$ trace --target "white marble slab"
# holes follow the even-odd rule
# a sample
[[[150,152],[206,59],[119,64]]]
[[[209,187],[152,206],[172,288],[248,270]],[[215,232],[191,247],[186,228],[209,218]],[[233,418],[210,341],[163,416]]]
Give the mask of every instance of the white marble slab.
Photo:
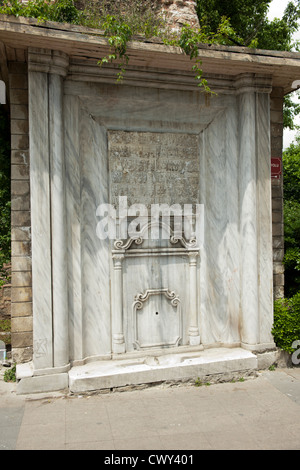
[[[83,319],[82,331],[83,357],[102,356],[111,353],[111,329],[110,306],[110,263],[109,240],[100,240],[97,236],[96,230],[99,220],[96,215],[99,204],[108,202],[108,177],[107,154],[107,141],[106,130],[97,123],[89,114],[81,112],[79,128],[80,146],[80,188],[81,202],[80,213],[81,235],[81,284]]]
[[[52,298],[52,264],[51,241],[51,217],[50,180],[49,141],[48,104],[48,78],[46,73],[29,73],[29,112],[30,134],[30,178],[31,212],[32,248],[32,284],[33,304],[33,351],[35,368],[40,369],[53,366]]]

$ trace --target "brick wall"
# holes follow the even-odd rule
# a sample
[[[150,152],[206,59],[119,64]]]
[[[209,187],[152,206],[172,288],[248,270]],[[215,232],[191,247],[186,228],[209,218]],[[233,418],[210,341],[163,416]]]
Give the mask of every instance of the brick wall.
[[[20,62],[10,62],[9,67],[9,77],[11,120],[11,193],[12,257],[11,300],[12,334],[12,354],[14,362],[25,362],[32,359],[32,284],[31,265],[30,192],[29,169],[29,140],[28,117],[28,87],[27,64]]]
[[[272,219],[273,241],[273,262],[274,284],[274,299],[282,298],[284,295],[284,268],[283,264],[284,250],[284,235],[283,212],[283,178],[282,175],[280,179],[272,179]],[[271,94],[271,158],[282,158],[283,138],[283,101],[284,97],[282,88],[274,88]]]

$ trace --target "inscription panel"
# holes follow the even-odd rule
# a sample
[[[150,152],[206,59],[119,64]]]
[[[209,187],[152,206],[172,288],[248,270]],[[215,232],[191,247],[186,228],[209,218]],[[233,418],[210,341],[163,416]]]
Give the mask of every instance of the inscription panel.
[[[127,196],[128,206],[137,203],[143,204],[148,207],[152,204],[197,204],[199,200],[199,162],[198,139],[197,135],[168,133],[115,131],[108,131],[109,172],[110,178],[110,202],[117,207],[119,196]]]

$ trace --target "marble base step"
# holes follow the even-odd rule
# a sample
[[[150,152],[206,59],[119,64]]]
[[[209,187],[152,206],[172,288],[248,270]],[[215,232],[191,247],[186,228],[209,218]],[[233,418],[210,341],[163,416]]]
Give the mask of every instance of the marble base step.
[[[209,349],[197,352],[170,354],[159,356],[145,357],[134,359],[93,362],[81,366],[73,367],[69,372],[69,388],[70,392],[77,393],[89,392],[98,390],[107,389],[168,381],[183,381],[205,377],[211,375],[256,370],[258,366],[256,355],[242,348],[217,348],[215,349]]]

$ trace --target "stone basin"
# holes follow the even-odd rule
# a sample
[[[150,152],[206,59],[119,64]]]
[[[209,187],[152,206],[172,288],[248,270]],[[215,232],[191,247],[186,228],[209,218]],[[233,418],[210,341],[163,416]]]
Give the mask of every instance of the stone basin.
[[[151,366],[160,366],[175,365],[180,363],[184,361],[184,357],[180,355],[169,355],[165,356],[155,356],[147,357],[144,362],[144,364]]]

